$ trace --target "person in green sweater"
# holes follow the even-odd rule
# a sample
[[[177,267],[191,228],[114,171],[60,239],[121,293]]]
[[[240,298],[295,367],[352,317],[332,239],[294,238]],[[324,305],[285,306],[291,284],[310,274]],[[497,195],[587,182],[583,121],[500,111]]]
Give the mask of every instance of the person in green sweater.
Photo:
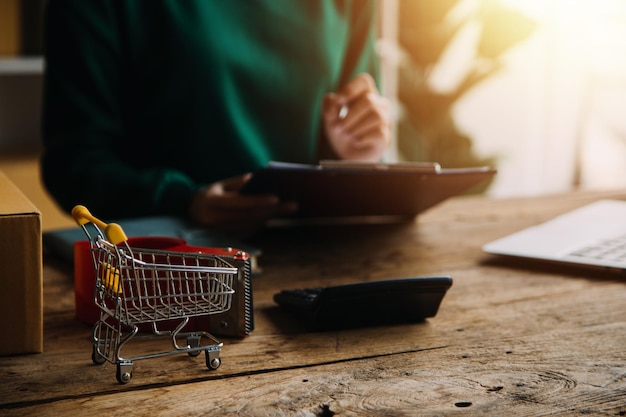
[[[75,204],[84,204],[101,218],[115,219],[155,215],[176,215],[210,226],[244,222],[255,223],[295,210],[292,204],[271,195],[251,196],[237,193],[253,171],[273,160],[301,163],[316,163],[319,159],[379,160],[390,140],[389,102],[377,92],[378,64],[374,49],[376,9],[375,0],[48,0],[45,21],[45,72],[44,79],[42,179],[48,191],[63,209],[69,212]]]

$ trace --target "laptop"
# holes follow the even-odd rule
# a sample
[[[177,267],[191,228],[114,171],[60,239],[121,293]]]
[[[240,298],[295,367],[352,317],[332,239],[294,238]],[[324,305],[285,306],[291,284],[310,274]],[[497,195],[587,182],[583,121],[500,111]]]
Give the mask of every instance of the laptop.
[[[490,254],[501,255],[596,267],[626,269],[626,201],[603,199],[561,215],[541,224],[527,228],[483,245],[483,251]]]

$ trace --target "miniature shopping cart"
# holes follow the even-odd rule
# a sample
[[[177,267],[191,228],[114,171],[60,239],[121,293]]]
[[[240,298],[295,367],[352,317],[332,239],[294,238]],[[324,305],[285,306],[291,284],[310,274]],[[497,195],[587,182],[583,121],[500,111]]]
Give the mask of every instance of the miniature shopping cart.
[[[217,369],[221,363],[220,355],[222,344],[206,331],[182,332],[191,318],[222,313],[230,309],[238,269],[222,257],[211,254],[132,248],[122,228],[115,223],[107,224],[97,219],[83,206],[76,206],[71,213],[88,237],[95,271],[95,286],[94,299],[100,310],[100,316],[93,328],[93,342],[92,361],[98,365],[108,361],[118,366],[116,376],[119,383],[125,384],[131,380],[133,361],[179,353],[186,353],[190,356],[197,356],[204,350],[208,369]],[[133,338],[137,340],[157,337],[170,337],[172,346],[171,350],[125,357],[120,356],[122,348]]]

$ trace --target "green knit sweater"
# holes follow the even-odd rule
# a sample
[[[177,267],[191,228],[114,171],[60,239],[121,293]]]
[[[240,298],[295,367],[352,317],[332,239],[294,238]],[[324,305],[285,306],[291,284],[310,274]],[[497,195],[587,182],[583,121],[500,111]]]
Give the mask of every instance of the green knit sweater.
[[[202,185],[254,170],[273,160],[314,164],[319,156],[322,95],[337,89],[358,73],[367,72],[377,77],[377,62],[373,48],[376,5],[368,0],[49,0],[46,13],[42,176],[47,189],[65,210],[82,203],[103,219],[166,214],[186,215],[192,194]]]

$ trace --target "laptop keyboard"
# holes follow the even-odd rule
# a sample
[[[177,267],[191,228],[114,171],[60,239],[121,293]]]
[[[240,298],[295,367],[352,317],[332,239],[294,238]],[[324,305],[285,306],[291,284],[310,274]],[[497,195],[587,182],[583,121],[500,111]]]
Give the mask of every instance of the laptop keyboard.
[[[625,262],[626,264],[626,235],[622,235],[617,237],[603,240],[576,250],[568,254],[570,256],[589,259],[597,259],[606,261]]]

